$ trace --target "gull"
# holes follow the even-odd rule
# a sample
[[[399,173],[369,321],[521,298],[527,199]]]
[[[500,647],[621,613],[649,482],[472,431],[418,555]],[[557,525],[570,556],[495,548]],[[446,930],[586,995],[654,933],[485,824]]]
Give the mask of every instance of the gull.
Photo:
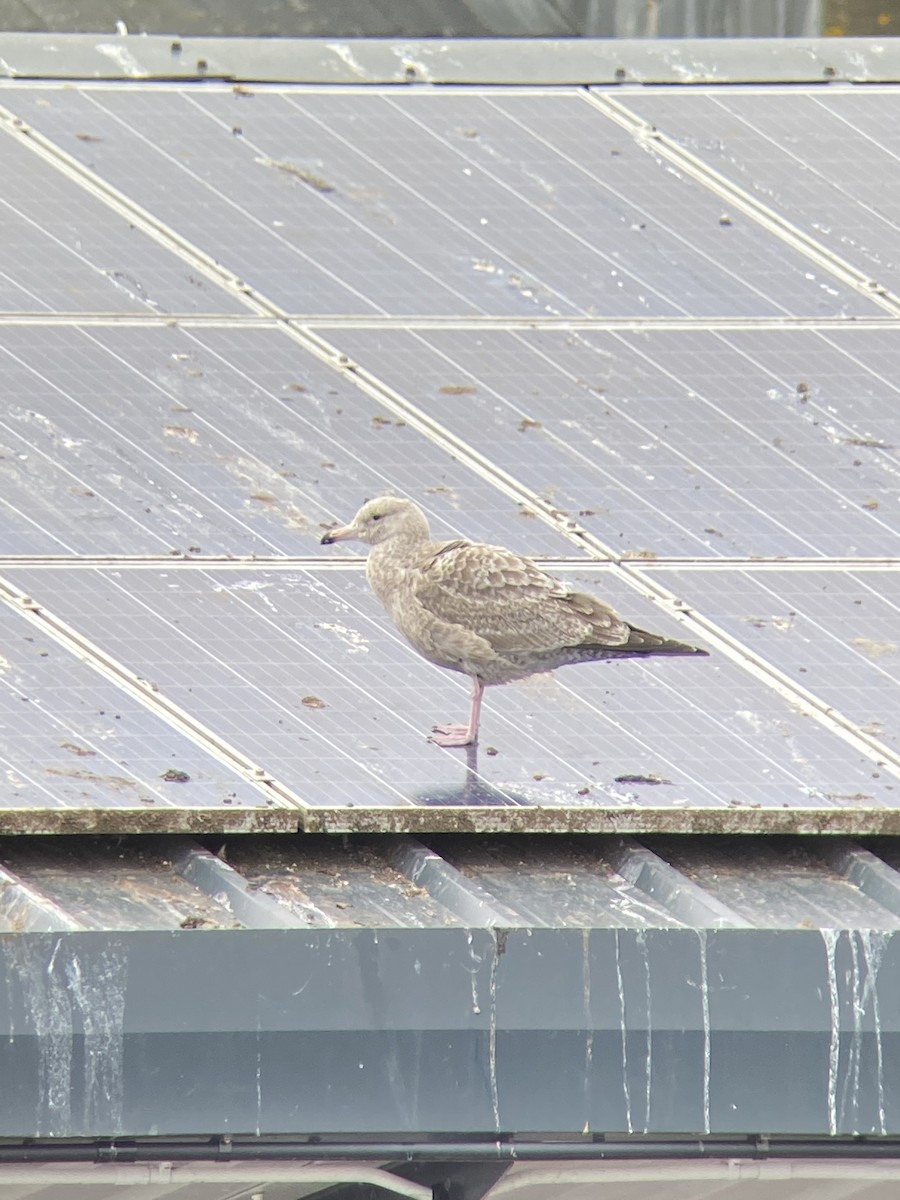
[[[366,502],[349,525],[332,529],[321,538],[322,545],[353,539],[370,546],[366,571],[368,583],[402,635],[428,662],[469,676],[472,684],[469,723],[436,725],[429,739],[442,747],[468,746],[477,740],[484,689],[572,664],[651,655],[706,656],[705,650],[630,626],[607,603],[545,573],[532,561],[505,548],[465,540],[433,541],[424,512],[408,499],[386,496]]]

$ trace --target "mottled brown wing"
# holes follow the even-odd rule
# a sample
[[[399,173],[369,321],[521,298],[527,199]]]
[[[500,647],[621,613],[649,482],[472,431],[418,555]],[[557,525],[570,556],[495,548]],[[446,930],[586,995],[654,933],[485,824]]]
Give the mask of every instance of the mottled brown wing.
[[[584,643],[620,645],[628,638],[628,628],[607,605],[542,572],[533,562],[503,548],[463,542],[447,543],[423,563],[415,597],[437,619],[468,628],[485,638],[498,654],[548,651]]]

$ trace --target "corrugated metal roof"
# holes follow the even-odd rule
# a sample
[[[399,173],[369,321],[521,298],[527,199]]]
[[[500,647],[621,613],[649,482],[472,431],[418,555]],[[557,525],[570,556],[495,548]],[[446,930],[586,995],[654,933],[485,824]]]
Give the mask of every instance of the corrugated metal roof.
[[[97,930],[419,928],[717,929],[896,930],[900,925],[900,842],[893,838],[873,842],[874,850],[842,839],[760,838],[479,837],[431,836],[424,841],[405,837],[234,836],[204,844],[187,838],[27,837],[0,839],[0,931]]]

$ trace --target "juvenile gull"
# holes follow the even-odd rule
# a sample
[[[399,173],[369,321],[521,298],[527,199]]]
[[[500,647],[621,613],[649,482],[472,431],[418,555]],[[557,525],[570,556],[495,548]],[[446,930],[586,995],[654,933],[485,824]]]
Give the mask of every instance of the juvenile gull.
[[[433,542],[424,513],[409,500],[383,496],[366,503],[347,526],[334,529],[320,539],[326,545],[345,540],[359,540],[370,546],[366,579],[404,637],[429,662],[468,675],[472,682],[471,707],[468,725],[436,725],[430,739],[443,747],[464,746],[477,740],[483,688],[501,684],[566,665],[610,659],[656,655],[707,655],[707,651],[629,626],[608,604],[546,574],[531,561],[504,548],[459,540]]]

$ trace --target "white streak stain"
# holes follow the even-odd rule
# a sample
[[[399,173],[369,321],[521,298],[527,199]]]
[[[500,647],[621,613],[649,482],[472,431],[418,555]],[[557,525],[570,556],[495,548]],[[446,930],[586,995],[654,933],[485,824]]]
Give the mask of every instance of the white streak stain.
[[[892,934],[888,931],[866,929],[857,931],[866,968],[862,1002],[864,1010],[870,996],[874,1026],[876,1061],[876,1078],[879,1127],[877,1131],[883,1135],[887,1134],[886,1121],[882,1035],[877,984],[878,975],[885,950],[891,939]]]
[[[477,953],[474,947],[474,936],[471,930],[467,930],[466,934],[472,966],[468,968],[470,977],[472,1001],[472,1010],[473,1014],[480,1014],[481,1010],[478,997],[477,978],[478,971],[483,960],[481,956]]]
[[[13,999],[13,979],[18,986],[22,1008],[27,1015],[24,1029],[14,1037],[29,1033],[36,1038],[38,1056],[37,1077],[37,1106],[33,1117],[36,1136],[74,1136],[82,1131],[101,1130],[114,1134],[122,1128],[124,1013],[127,962],[123,948],[114,941],[85,963],[71,944],[58,937],[48,958],[46,940],[11,939],[7,948],[8,994]],[[80,1033],[83,1047],[83,1109],[79,1129],[72,1114],[74,1040]]]
[[[585,1115],[582,1133],[586,1135],[591,1132],[593,1043],[594,1031],[591,997],[590,930],[586,925],[582,930],[582,968],[583,1012],[585,1028],[584,1093]]]
[[[851,932],[849,939],[851,958],[851,1005],[853,1026],[850,1044],[849,1058],[841,1092],[840,1115],[842,1128],[847,1126],[848,1096],[849,1091],[849,1107],[852,1114],[852,1122],[851,1129],[854,1135],[859,1134],[859,1094],[862,1041],[863,996],[859,956],[856,939]]]
[[[636,944],[640,947],[644,966],[645,988],[646,1036],[645,1075],[645,1106],[643,1130],[645,1134],[649,1133],[650,1123],[652,1079],[652,1000],[649,956],[645,930],[639,929],[636,934]]]
[[[700,984],[703,1032],[703,1107],[704,1133],[710,1133],[710,1088],[711,1066],[711,1039],[709,997],[709,986],[707,964],[707,930],[698,928],[699,952],[701,977]]]
[[[620,1018],[623,1084],[626,1120],[626,1129],[629,1134],[634,1132],[633,1126],[628,1069],[626,1006],[624,984],[621,968],[620,951],[620,929],[616,928],[615,933],[615,962]]]
[[[117,1132],[122,1126],[124,1037],[124,1013],[127,964],[123,947],[111,944],[83,968],[80,958],[72,950],[67,956],[64,968],[69,991],[83,1027],[84,1091],[84,1130],[102,1129]]]
[[[261,1053],[261,1029],[259,1007],[262,1001],[262,997],[258,995],[257,1002],[256,1037],[256,1136],[258,1139],[261,1134],[262,1084],[261,1079],[262,1070]]]
[[[134,78],[141,78],[146,76],[146,71],[124,45],[112,43],[98,43],[95,50],[112,60],[128,76]]]
[[[830,1136],[835,1136],[837,1132],[837,1088],[840,1046],[839,1041],[839,1001],[835,957],[839,934],[838,930],[822,928],[820,932],[825,946],[829,993],[831,1032],[829,1051],[828,1069],[827,1107]]]
[[[341,43],[326,43],[326,48],[337,56],[358,78],[365,79],[370,79],[369,72],[358,62],[349,46]]]
[[[490,970],[489,993],[490,997],[489,1014],[489,1073],[492,1110],[494,1129],[499,1138],[501,1132],[497,1070],[497,979],[500,956],[505,950],[505,932],[491,928],[491,933],[494,939],[494,944]]]
[[[367,641],[360,631],[337,623],[331,623],[321,622],[317,627],[334,633],[345,643],[350,653],[366,653],[370,650]]]

